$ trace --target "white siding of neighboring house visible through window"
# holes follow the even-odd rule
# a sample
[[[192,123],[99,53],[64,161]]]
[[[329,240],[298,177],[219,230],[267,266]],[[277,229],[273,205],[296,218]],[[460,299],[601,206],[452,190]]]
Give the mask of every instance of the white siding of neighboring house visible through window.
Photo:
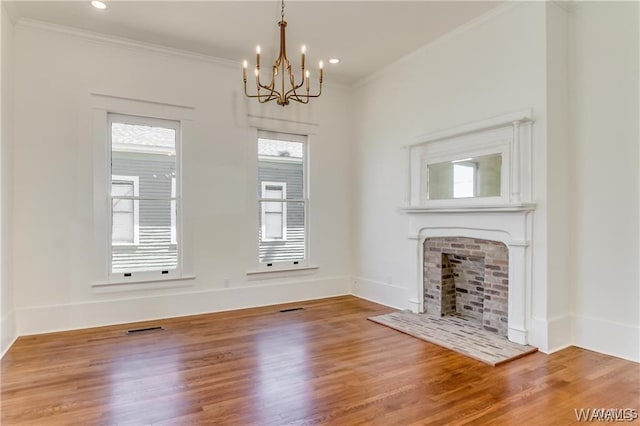
[[[111,152],[111,274],[123,277],[139,277],[150,274],[168,275],[180,271],[179,246],[180,237],[177,213],[180,200],[179,183],[179,122],[121,115],[109,114],[109,132]]]

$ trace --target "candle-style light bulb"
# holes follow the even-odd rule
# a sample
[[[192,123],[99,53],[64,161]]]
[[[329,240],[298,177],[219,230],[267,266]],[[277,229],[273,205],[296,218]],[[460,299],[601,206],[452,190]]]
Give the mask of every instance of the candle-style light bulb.
[[[243,68],[246,69],[247,69],[248,65],[248,61],[246,60],[244,60],[243,63]]]
[[[261,49],[259,45],[256,48],[256,66],[258,70],[260,67],[260,57]]]
[[[243,62],[243,78],[245,81],[246,83],[247,75],[247,71],[248,63],[245,59]]]
[[[322,71],[323,67],[323,61],[319,61],[319,67]]]
[[[301,53],[304,55],[306,52],[306,45],[302,45],[301,49]]]
[[[320,73],[319,80],[321,85],[323,81],[323,61],[321,61],[319,63]]]

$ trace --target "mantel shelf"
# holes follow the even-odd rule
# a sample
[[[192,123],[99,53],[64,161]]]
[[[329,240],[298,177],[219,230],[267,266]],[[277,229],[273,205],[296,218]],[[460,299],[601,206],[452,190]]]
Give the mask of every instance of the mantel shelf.
[[[532,203],[520,203],[522,204],[502,205],[470,206],[458,206],[460,207],[449,206],[445,207],[441,206],[436,207],[424,206],[401,207],[398,211],[408,214],[426,214],[449,213],[473,213],[512,212],[529,212],[535,210],[536,205]]]

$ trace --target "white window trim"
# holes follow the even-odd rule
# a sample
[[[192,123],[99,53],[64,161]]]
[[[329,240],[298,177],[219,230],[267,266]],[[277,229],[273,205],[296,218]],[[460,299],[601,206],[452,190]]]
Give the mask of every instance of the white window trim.
[[[258,139],[271,139],[302,143],[303,145],[303,156],[302,160],[303,168],[303,198],[299,199],[289,199],[288,202],[302,202],[304,211],[304,228],[305,234],[304,253],[304,259],[285,261],[280,261],[260,262],[259,253],[260,238],[256,237],[256,264],[255,268],[247,272],[248,275],[254,275],[263,272],[296,271],[309,269],[307,267],[311,265],[310,261],[309,240],[310,242],[309,215],[310,206],[309,195],[309,136],[301,134],[287,133],[273,130],[270,126],[271,130],[266,130],[257,129],[255,137],[252,142],[256,153],[256,165],[255,169],[257,173],[260,157],[257,153]],[[259,210],[259,204],[262,199],[259,197],[256,206]],[[258,177],[256,172],[255,178],[257,183]],[[312,269],[317,269],[315,265]]]
[[[176,194],[177,182],[177,178],[172,176],[171,183],[171,197],[172,199],[170,204],[171,214],[170,224],[171,238],[171,244],[178,245],[177,234],[177,210],[178,206]]]
[[[176,120],[155,118],[139,115],[134,115],[115,113],[107,113],[107,138],[106,143],[108,164],[107,165],[108,174],[106,179],[109,197],[107,205],[108,230],[112,229],[111,198],[111,187],[112,183],[111,170],[111,153],[113,148],[111,130],[113,122],[136,125],[162,127],[175,130],[176,138],[176,188],[177,196],[168,198],[175,201],[179,210],[182,203],[179,190],[181,182],[181,122]],[[116,284],[130,282],[152,282],[162,280],[173,280],[181,278],[183,274],[182,270],[181,215],[178,215],[176,226],[176,241],[177,261],[176,268],[172,269],[149,271],[112,272],[113,257],[111,235],[106,239],[107,249],[107,271],[108,283]]]
[[[134,225],[134,239],[133,243],[116,243],[113,245],[124,246],[134,246],[139,244],[139,203],[134,201],[133,205]],[[139,197],[139,176],[112,175],[111,180],[112,185],[114,181],[124,181],[133,183],[134,191],[134,197]],[[111,201],[114,198],[120,198],[118,197],[111,197]],[[110,216],[113,214],[110,212]]]
[[[112,238],[108,226],[109,208],[108,204],[110,189],[107,184],[111,173],[110,162],[110,143],[107,126],[109,113],[115,113],[177,121],[179,121],[181,142],[178,150],[181,159],[186,142],[197,139],[198,133],[194,121],[196,108],[189,105],[167,102],[167,99],[139,99],[94,92],[89,95],[86,103],[87,115],[91,117],[91,122],[81,127],[82,135],[93,142],[93,248],[90,258],[91,265],[89,283],[94,292],[98,292],[98,286],[103,289],[109,285],[121,292],[158,289],[167,287],[167,282],[196,278],[194,264],[193,233],[191,223],[182,219],[191,216],[190,189],[182,186],[182,166],[180,161],[176,170],[178,191],[182,200],[177,206],[178,228],[177,232],[180,236],[180,249],[178,253],[181,269],[179,277],[155,276],[151,281],[129,278],[124,285],[122,280],[111,282],[110,271],[110,248],[107,242]],[[137,285],[142,280],[145,284]]]
[[[264,242],[270,242],[287,241],[287,186],[286,182],[272,182],[262,181],[261,194],[260,202],[267,202],[272,201],[277,202],[276,199],[267,198],[264,194],[267,186],[271,186],[280,187],[282,191],[282,215],[281,219],[282,225],[282,238],[266,238],[266,213],[264,207],[261,205],[261,240]]]

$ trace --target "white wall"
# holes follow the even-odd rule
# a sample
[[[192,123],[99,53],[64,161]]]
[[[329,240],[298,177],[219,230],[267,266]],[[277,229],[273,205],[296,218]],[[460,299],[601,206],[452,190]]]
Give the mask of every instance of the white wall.
[[[533,201],[536,205],[533,228],[532,342],[543,350],[549,349],[546,333],[547,309],[547,277],[546,83],[545,3],[530,2],[502,7],[418,51],[380,73],[355,92],[357,141],[354,186],[354,227],[355,231],[354,290],[356,294],[400,308],[407,308],[408,290],[414,287],[418,279],[411,265],[416,253],[415,241],[408,240],[408,218],[396,210],[404,203],[408,177],[406,152],[401,148],[419,135],[532,107],[535,118],[533,149]]]
[[[570,156],[569,95],[569,70],[568,61],[569,13],[556,2],[548,2],[546,10],[546,96],[547,122],[546,132],[547,196],[547,283],[547,334],[549,350],[559,349],[571,343],[571,271],[574,264],[571,236],[571,226],[573,213],[571,160]]]
[[[3,5],[0,8],[0,30],[1,36],[0,51],[1,55],[0,84],[1,103],[0,108],[0,202],[1,209],[0,216],[0,357],[7,350],[16,337],[15,314],[13,299],[12,264],[12,211],[11,207],[12,199],[12,156],[13,134],[13,25]]]
[[[245,307],[344,294],[347,290],[350,267],[349,205],[350,201],[350,103],[347,91],[328,86],[323,96],[308,106],[259,108],[241,95],[241,67],[204,59],[165,53],[48,30],[36,25],[17,24],[15,34],[15,183],[14,228],[20,230],[14,245],[15,294],[18,334],[25,334]],[[196,278],[190,287],[96,294],[91,285],[98,279],[92,269],[93,231],[93,157],[90,92],[194,107],[191,140],[183,140],[185,230],[193,257],[188,261]],[[253,175],[256,153],[255,131],[247,126],[247,113],[319,124],[318,131],[310,140],[310,260],[320,268],[315,272],[283,274],[265,279],[247,279],[246,271],[254,267],[256,206],[250,194],[255,194]],[[224,288],[224,279],[229,279],[229,288]]]
[[[579,346],[640,361],[639,322],[640,253],[639,248],[639,135],[638,131],[639,55],[639,14],[637,2],[581,2],[572,10],[571,19],[572,28],[570,41],[571,105],[571,122],[573,130],[572,152],[575,174],[573,224],[575,267],[573,297],[575,343]]]

